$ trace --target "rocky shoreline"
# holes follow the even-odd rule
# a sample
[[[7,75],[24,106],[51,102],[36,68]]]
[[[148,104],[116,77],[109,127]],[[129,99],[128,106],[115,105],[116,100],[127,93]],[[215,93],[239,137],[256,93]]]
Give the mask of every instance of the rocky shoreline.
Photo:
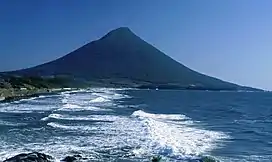
[[[17,101],[23,99],[27,99],[29,98],[42,96],[55,94],[58,93],[70,90],[75,90],[71,88],[67,89],[63,89],[59,88],[61,89],[47,89],[29,90],[21,90],[14,92],[15,91],[8,93],[10,94],[6,95],[0,91],[0,103],[4,103]]]
[[[55,160],[52,156],[37,152],[33,152],[31,153],[23,153],[10,158],[5,160],[4,162],[55,162]],[[61,162],[77,162],[87,160],[80,155],[75,155],[73,156],[68,156],[61,160]]]
[[[37,152],[34,152],[30,153],[23,153],[15,156],[8,159],[4,160],[4,162],[54,162],[56,161],[52,156]],[[71,156],[67,156],[63,159],[59,161],[61,162],[86,162],[91,161],[86,158],[85,158],[80,155],[75,155]],[[220,161],[213,159],[215,158],[207,157],[202,157],[198,159],[190,160],[190,162],[218,162]],[[150,160],[152,162],[162,162],[163,160],[161,156],[152,156]]]

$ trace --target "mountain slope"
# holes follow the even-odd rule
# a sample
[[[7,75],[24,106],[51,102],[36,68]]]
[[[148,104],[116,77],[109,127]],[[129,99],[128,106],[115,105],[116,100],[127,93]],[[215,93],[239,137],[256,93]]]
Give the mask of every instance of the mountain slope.
[[[125,81],[128,86],[134,84],[141,86],[160,86],[199,89],[212,89],[233,90],[244,89],[246,88],[234,84],[222,81],[218,79],[201,74],[190,69],[174,60],[160,51],[137,36],[129,29],[124,27],[121,27],[110,32],[99,40],[91,42],[61,58],[32,68],[5,73],[8,74],[35,76],[48,76],[65,75],[92,81],[96,81],[107,80],[112,83]]]

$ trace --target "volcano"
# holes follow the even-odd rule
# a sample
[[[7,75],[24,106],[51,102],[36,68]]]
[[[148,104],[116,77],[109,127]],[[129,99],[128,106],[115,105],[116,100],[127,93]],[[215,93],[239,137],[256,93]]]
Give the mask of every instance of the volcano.
[[[105,85],[116,85],[128,87],[157,88],[170,88],[187,89],[210,90],[241,90],[250,89],[250,88],[223,81],[219,79],[202,74],[191,69],[176,61],[136,35],[128,27],[121,27],[110,32],[98,40],[89,43],[62,57],[53,61],[40,65],[31,68],[8,72],[5,72],[5,74],[21,76],[39,76],[43,77],[54,76],[67,76],[94,83],[98,83],[102,86]]]

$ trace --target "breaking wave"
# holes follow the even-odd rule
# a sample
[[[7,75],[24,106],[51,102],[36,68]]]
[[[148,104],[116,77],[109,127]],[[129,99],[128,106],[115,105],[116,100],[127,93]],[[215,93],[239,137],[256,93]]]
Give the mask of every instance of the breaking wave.
[[[33,118],[37,120],[33,127],[27,126],[23,131],[15,129],[8,132],[9,135],[18,136],[18,142],[4,143],[0,141],[6,148],[0,150],[0,161],[4,157],[8,157],[7,150],[11,152],[21,153],[27,151],[41,151],[60,159],[70,154],[76,152],[94,161],[100,159],[111,157],[126,157],[130,159],[148,159],[153,155],[161,155],[172,160],[181,159],[188,159],[203,155],[222,145],[221,141],[230,137],[222,132],[207,130],[199,126],[199,122],[194,121],[188,116],[181,114],[157,114],[137,109],[145,107],[143,103],[131,104],[120,103],[117,101],[127,98],[131,98],[128,94],[122,93],[122,89],[118,90],[112,89],[90,89],[86,91],[80,90],[63,92],[54,98],[55,102],[51,102],[48,97],[42,100],[49,102],[46,106],[25,104],[14,105],[10,104],[1,108],[0,112],[5,111],[12,112],[17,111],[21,113],[26,113],[26,111],[34,112],[38,110],[45,113]],[[8,125],[13,123],[2,122],[2,124]],[[21,142],[24,140],[28,142]]]
[[[90,102],[93,103],[99,103],[112,101],[110,100],[102,97],[98,97],[96,98],[91,100]]]
[[[182,156],[201,155],[210,151],[218,146],[218,142],[229,137],[225,133],[219,132],[211,131],[194,127],[193,128],[191,124],[194,122],[192,120],[184,115],[168,114],[155,114],[147,113],[141,110],[133,112],[132,116],[137,117],[145,128],[148,133],[148,141],[147,148],[143,148],[150,153],[154,151],[159,154],[162,154],[166,156]]]

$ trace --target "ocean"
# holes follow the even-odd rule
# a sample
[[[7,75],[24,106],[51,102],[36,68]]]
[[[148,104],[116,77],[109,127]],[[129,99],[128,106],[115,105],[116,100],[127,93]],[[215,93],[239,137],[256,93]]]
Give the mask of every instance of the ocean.
[[[150,161],[151,156],[161,156],[164,161],[181,161],[188,162],[203,156],[213,157],[224,162],[251,162],[255,161],[272,162],[272,93],[266,92],[220,92],[198,91],[155,90],[119,89],[96,88],[84,90],[70,91],[12,102],[0,104],[0,162],[20,153],[26,153],[36,151],[51,155],[58,161],[69,155],[82,155],[86,161]]]

